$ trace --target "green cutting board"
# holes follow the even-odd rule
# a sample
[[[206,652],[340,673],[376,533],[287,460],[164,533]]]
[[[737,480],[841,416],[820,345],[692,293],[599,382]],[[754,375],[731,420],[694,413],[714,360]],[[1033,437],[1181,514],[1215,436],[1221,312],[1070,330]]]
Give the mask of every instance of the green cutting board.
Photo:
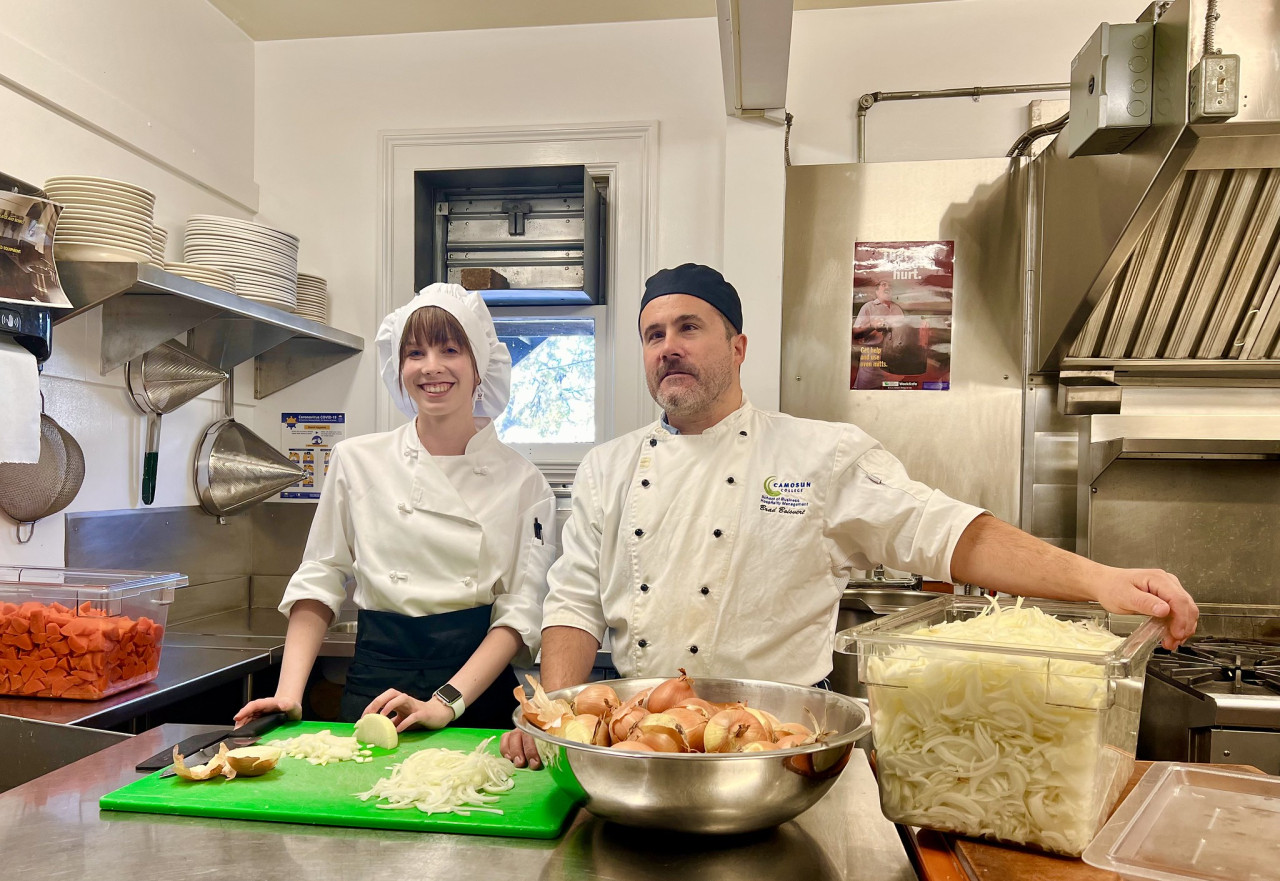
[[[467,817],[456,814],[427,814],[412,808],[394,810],[376,806],[380,799],[361,800],[356,795],[370,789],[377,780],[390,775],[392,767],[420,749],[434,746],[471,752],[481,741],[494,737],[487,751],[498,755],[500,730],[447,728],[436,731],[418,730],[403,734],[395,751],[372,747],[372,763],[345,761],[318,767],[305,760],[283,756],[276,768],[259,777],[216,778],[208,781],[189,781],[177,776],[161,779],[160,771],[101,797],[100,809],[238,819],[404,830],[482,834],[530,838],[552,838],[558,836],[575,805],[575,797],[558,787],[548,772],[517,769],[514,773],[515,786],[492,805],[503,810],[503,815],[473,811]],[[339,723],[301,722],[285,724],[262,737],[262,744],[327,729],[337,736],[351,736],[354,725]]]

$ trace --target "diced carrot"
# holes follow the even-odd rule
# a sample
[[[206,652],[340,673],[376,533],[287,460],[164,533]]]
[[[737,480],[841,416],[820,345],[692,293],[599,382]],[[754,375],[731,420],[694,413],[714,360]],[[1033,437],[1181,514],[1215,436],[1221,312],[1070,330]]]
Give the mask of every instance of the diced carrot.
[[[39,661],[38,665],[40,669],[47,672],[55,669],[57,663],[55,658],[47,658]]]
[[[33,644],[29,636],[25,634],[13,637],[11,644],[20,649],[25,651],[29,651],[33,648]]]
[[[0,660],[0,669],[10,674],[17,675],[23,668],[23,664],[16,660],[6,660]]]
[[[6,601],[4,602],[0,602],[0,615],[8,616],[16,612],[17,608],[15,604]]]
[[[9,618],[9,624],[6,632],[14,634],[23,634],[28,632],[30,628],[30,624],[29,619],[21,615],[15,614]]]
[[[88,651],[88,643],[82,636],[73,635],[68,637],[67,642],[72,652],[76,654],[83,654]]]

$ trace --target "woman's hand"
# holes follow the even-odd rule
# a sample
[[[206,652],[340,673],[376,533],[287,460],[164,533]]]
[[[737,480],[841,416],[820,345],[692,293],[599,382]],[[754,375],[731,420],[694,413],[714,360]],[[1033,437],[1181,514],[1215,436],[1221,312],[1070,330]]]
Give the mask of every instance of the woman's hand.
[[[364,710],[364,714],[380,714],[388,717],[394,722],[398,733],[415,726],[431,729],[443,728],[452,722],[454,718],[453,710],[440,701],[433,698],[423,701],[395,689],[388,689],[372,701]]]
[[[249,703],[238,712],[234,718],[235,725],[239,727],[259,716],[275,712],[284,712],[289,720],[296,721],[301,719],[301,708],[298,701],[284,698],[273,697],[254,700]]]

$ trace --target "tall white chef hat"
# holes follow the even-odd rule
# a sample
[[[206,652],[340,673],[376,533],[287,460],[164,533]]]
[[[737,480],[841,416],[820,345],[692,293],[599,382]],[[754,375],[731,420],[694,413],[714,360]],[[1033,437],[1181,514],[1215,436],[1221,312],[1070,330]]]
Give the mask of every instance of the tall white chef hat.
[[[424,288],[408,303],[391,312],[383,321],[376,336],[376,348],[380,374],[397,408],[412,419],[416,414],[416,406],[400,384],[400,345],[408,319],[416,310],[430,306],[440,307],[454,317],[464,329],[475,358],[481,381],[477,391],[474,414],[479,417],[496,418],[507,405],[510,389],[511,359],[508,348],[498,339],[492,318],[480,295],[455,284],[435,283]]]

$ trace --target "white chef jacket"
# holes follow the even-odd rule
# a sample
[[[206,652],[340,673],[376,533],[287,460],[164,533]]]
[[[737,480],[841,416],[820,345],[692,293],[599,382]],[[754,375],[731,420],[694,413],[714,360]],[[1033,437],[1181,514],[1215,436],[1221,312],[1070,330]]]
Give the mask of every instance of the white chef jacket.
[[[337,615],[345,596],[345,580],[355,578],[353,598],[358,608],[419,616],[493,605],[490,627],[509,626],[520,634],[530,653],[516,660],[527,665],[538,650],[547,571],[555,556],[554,537],[555,498],[540,470],[499,440],[491,422],[470,439],[462,456],[431,456],[422,445],[412,422],[397,429],[344,440],[333,448],[329,469],[301,563],[286,588],[279,610],[287,615],[298,599],[318,599]],[[541,538],[535,537],[535,517],[541,526]]]
[[[609,631],[615,668],[624,676],[670,676],[683,666],[691,675],[756,678],[810,685],[829,675],[839,601],[852,570],[883,565],[949,581],[951,556],[962,532],[982,511],[910,479],[899,461],[856,426],[802,419],[756,409],[745,400],[741,408],[701,435],[676,435],[659,422],[590,450],[576,474],[571,515],[562,538],[564,553],[551,570],[542,626],[573,626],[600,639]]]

